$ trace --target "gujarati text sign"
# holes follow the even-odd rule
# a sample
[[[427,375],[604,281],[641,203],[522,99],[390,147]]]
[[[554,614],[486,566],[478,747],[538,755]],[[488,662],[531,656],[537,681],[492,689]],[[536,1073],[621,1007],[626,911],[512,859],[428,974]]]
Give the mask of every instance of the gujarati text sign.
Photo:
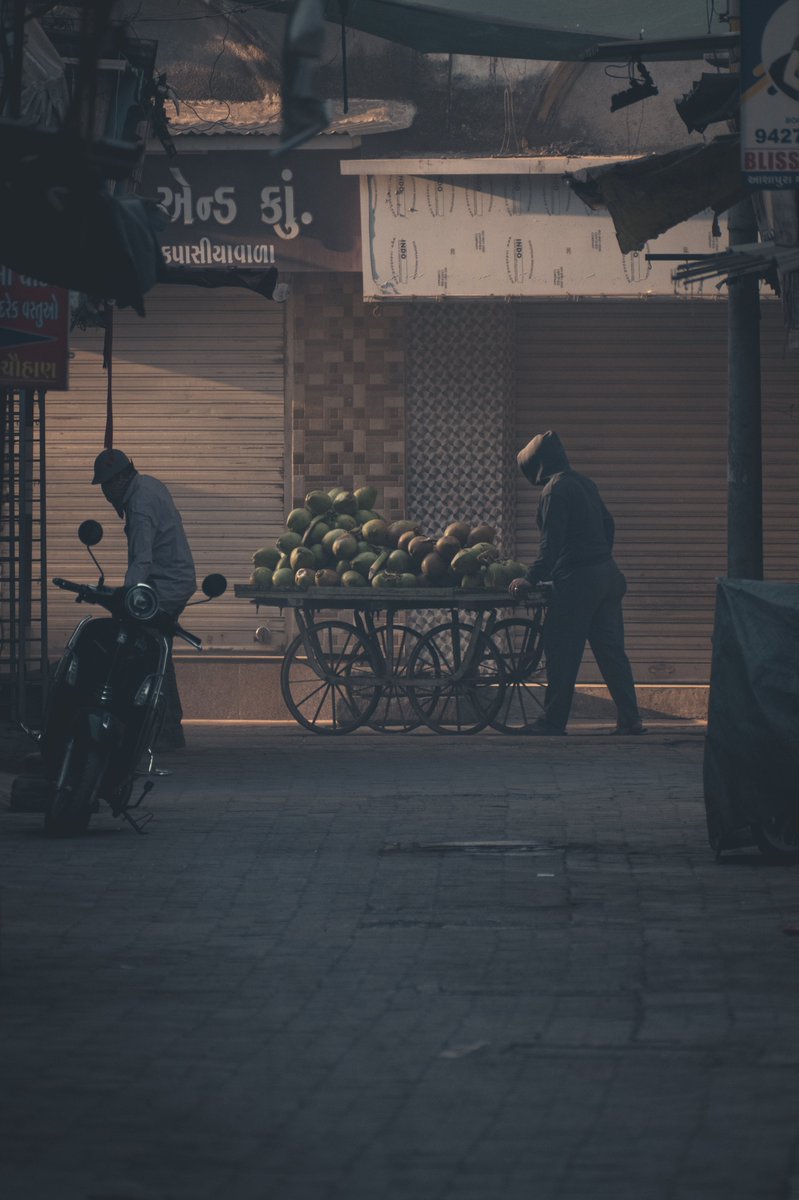
[[[36,389],[51,388],[65,391],[68,386],[69,293],[67,289],[44,283],[0,266],[0,387]]]

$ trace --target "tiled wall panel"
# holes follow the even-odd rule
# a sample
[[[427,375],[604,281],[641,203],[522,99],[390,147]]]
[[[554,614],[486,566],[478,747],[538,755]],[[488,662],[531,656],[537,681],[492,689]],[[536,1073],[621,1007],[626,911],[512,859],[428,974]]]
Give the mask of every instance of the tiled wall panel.
[[[486,521],[497,529],[498,542],[508,555],[514,552],[515,496],[515,453],[513,407],[513,313],[510,305],[494,302],[416,303],[409,305],[407,329],[407,461],[408,515],[432,534],[442,531],[452,520]]]
[[[394,520],[405,513],[405,365],[404,334],[406,306],[364,304],[359,275],[310,273],[295,275],[292,285],[293,334],[294,498],[298,503],[312,488],[328,489],[337,483],[347,488],[368,482],[378,489],[377,510]]]

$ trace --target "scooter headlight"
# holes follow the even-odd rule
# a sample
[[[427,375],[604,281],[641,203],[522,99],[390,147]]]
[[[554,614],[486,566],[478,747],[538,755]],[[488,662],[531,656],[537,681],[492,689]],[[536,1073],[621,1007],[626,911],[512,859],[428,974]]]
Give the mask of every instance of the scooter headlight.
[[[153,588],[143,582],[129,588],[125,594],[124,601],[124,606],[126,614],[133,619],[142,621],[151,619],[158,611],[158,598]]]

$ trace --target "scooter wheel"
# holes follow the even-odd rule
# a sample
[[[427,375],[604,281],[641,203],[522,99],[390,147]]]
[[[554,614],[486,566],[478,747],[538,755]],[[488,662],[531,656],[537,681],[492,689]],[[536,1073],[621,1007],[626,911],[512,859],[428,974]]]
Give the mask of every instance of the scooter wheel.
[[[75,762],[63,787],[55,790],[45,809],[44,832],[51,837],[77,836],[85,832],[90,820],[104,765],[104,758],[98,750],[92,749]]]
[[[762,854],[766,857],[788,861],[799,861],[799,818],[792,814],[773,818],[754,828],[755,839]]]

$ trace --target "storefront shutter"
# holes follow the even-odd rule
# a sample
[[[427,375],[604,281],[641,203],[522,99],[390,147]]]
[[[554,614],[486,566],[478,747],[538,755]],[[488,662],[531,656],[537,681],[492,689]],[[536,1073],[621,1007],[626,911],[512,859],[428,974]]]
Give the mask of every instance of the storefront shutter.
[[[585,301],[573,303],[531,303],[518,306],[516,328],[518,446],[546,428],[559,431],[574,468],[594,478],[617,522],[616,558],[629,580],[625,610],[628,650],[638,683],[702,683],[708,680],[716,577],[726,573],[727,438],[727,310],[725,301]],[[799,360],[785,352],[780,303],[764,298],[762,324],[765,576],[776,581],[799,579],[799,405],[796,398]],[[525,563],[536,558],[535,512],[539,493],[519,476],[517,498],[517,549]],[[599,679],[592,657],[587,653],[581,678],[586,683]]]
[[[124,310],[115,313],[113,373],[114,442],[134,459],[139,471],[159,477],[170,489],[181,512],[199,577],[220,570],[229,580],[228,594],[209,604],[187,610],[184,625],[201,636],[207,650],[264,651],[252,638],[258,621],[253,607],[233,597],[233,583],[247,581],[253,550],[275,541],[284,528],[284,308],[244,290],[161,286],[146,296],[146,319]],[[102,367],[102,332],[93,329],[73,335],[69,393],[51,393],[47,399],[47,501],[48,573],[93,583],[97,575],[75,532],[80,521],[89,517],[101,520],[106,534],[96,553],[110,583],[121,583],[127,556],[122,524],[91,481],[93,458],[104,445],[106,375]],[[50,652],[57,654],[80,614],[69,596],[49,589]],[[265,616],[272,633],[269,649],[283,646],[283,618],[271,612]]]

